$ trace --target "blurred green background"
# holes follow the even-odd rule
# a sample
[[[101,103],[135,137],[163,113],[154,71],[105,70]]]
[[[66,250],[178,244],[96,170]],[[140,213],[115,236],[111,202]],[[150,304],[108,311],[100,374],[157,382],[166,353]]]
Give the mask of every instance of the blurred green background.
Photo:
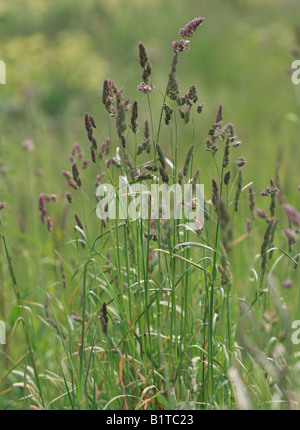
[[[36,298],[35,293],[44,287],[51,288],[57,266],[53,262],[53,247],[72,261],[72,252],[64,244],[73,234],[74,215],[68,216],[67,203],[51,206],[51,213],[56,229],[50,236],[39,220],[38,197],[41,192],[57,193],[59,202],[63,200],[66,184],[61,174],[62,169],[70,169],[69,155],[75,140],[80,143],[89,159],[89,148],[84,127],[84,113],[88,112],[94,115],[104,137],[108,136],[108,119],[101,101],[103,79],[108,77],[125,90],[125,98],[138,99],[142,118],[147,105],[145,96],[136,90],[141,80],[141,71],[138,61],[138,44],[140,40],[146,45],[153,70],[151,81],[156,88],[151,97],[154,120],[158,120],[162,98],[160,92],[165,90],[172,54],[172,41],[179,39],[178,32],[187,22],[202,15],[206,20],[190,42],[190,51],[180,56],[177,75],[182,93],[186,92],[193,83],[197,85],[200,101],[205,103],[205,111],[193,120],[196,133],[195,169],[201,167],[201,179],[207,187],[207,199],[210,193],[211,169],[205,170],[212,156],[204,151],[204,142],[209,128],[214,121],[219,103],[223,103],[225,123],[232,122],[243,145],[240,152],[248,160],[244,172],[244,184],[254,181],[254,189],[259,192],[268,186],[270,177],[274,177],[276,161],[281,153],[280,178],[287,202],[299,208],[299,186],[300,87],[292,84],[289,69],[294,58],[290,51],[297,42],[295,28],[300,22],[300,0],[186,0],[181,2],[172,0],[0,0],[0,16],[1,58],[6,64],[6,85],[0,85],[0,200],[8,204],[2,219],[23,296],[34,302]],[[15,303],[7,266],[1,248],[0,273],[0,318],[13,324]],[[191,131],[184,130],[180,142],[180,154],[184,157],[191,142]],[[259,231],[257,246],[243,261],[242,273],[259,250],[262,236]],[[31,138],[36,148],[31,152],[22,150],[22,142]],[[38,327],[41,350],[48,340],[43,335],[43,326]],[[162,133],[160,142],[168,154],[168,134]],[[256,205],[262,207],[270,203],[262,199]],[[90,183],[96,178],[87,170]],[[70,224],[70,229],[65,229],[66,219]]]

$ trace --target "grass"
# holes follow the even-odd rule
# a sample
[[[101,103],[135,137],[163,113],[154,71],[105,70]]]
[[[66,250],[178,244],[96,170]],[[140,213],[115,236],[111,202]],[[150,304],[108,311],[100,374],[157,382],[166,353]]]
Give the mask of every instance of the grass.
[[[1,318],[7,325],[7,343],[0,349],[0,409],[141,409],[156,410],[181,409],[299,409],[298,346],[292,342],[292,321],[299,319],[300,296],[297,191],[299,178],[293,173],[299,150],[291,144],[277,151],[274,139],[294,142],[299,132],[299,117],[285,114],[297,108],[297,88],[277,86],[289,79],[283,68],[292,60],[287,48],[292,37],[287,36],[289,14],[276,35],[271,21],[262,28],[257,12],[266,10],[263,5],[254,7],[246,20],[244,6],[233,1],[229,13],[220,2],[220,11],[228,20],[216,25],[208,2],[203,2],[205,20],[191,39],[189,52],[176,52],[171,42],[165,43],[165,30],[175,40],[188,12],[173,4],[149,6],[150,19],[155,10],[163,16],[170,13],[178,26],[167,24],[164,30],[153,20],[143,45],[142,25],[128,35],[131,19],[123,5],[114,10],[118,31],[108,25],[112,16],[108,4],[80,6],[82,16],[98,16],[100,9],[108,19],[98,28],[93,19],[88,30],[66,1],[45,21],[43,8],[33,18],[31,35],[24,20],[6,51],[8,65],[16,66],[22,44],[30,37],[33,43],[30,55],[35,66],[27,68],[27,76],[35,85],[24,86],[14,67],[14,85],[5,89],[3,103],[4,116],[1,151],[4,188],[2,194],[8,206],[1,211]],[[123,219],[117,211],[116,219],[99,220],[96,214],[98,184],[110,184],[119,202],[119,175],[125,176],[131,187],[156,183],[181,184],[192,182],[204,184],[205,218],[203,229],[193,230],[187,227],[185,219]],[[259,79],[246,73],[251,61],[244,52],[243,46],[256,55],[269,73]],[[100,109],[94,70],[111,72],[113,81],[105,78]],[[2,11],[2,22],[18,22],[19,17],[12,5]],[[71,26],[53,34],[55,13]],[[99,56],[94,47],[109,34],[115,37]],[[50,65],[45,55],[42,62],[39,49],[45,49],[50,59],[58,58],[56,66]],[[29,136],[34,139],[35,147],[28,141],[23,146],[11,145],[12,140],[23,141]],[[43,83],[43,74],[49,67],[51,86]],[[153,91],[138,92],[136,88],[141,81]],[[280,50],[271,40],[284,34]],[[236,34],[241,35],[240,50],[234,52]],[[275,83],[281,102],[275,105],[273,90]],[[282,2],[273,5],[273,15],[282,11]],[[132,3],[127,10],[145,11]],[[87,76],[87,83],[81,91],[83,76]],[[60,85],[53,85],[53,72]],[[239,19],[247,22],[242,31]],[[265,44],[265,50],[258,48],[258,42]],[[69,49],[75,39],[77,49]],[[60,41],[56,48],[51,38]],[[77,33],[71,33],[76,21]],[[117,74],[121,64],[126,68]]]

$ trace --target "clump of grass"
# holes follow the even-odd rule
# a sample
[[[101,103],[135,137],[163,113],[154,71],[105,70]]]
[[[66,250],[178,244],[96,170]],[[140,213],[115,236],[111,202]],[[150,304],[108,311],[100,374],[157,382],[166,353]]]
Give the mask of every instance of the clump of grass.
[[[192,44],[190,40],[204,20],[197,17],[180,30],[180,39],[170,44],[173,56],[162,98],[157,123],[152,110],[152,93],[158,91],[151,81],[152,69],[145,44],[138,42],[138,57],[142,72],[139,88],[141,100],[130,101],[111,79],[104,79],[102,101],[107,114],[107,123],[100,125],[92,114],[85,113],[83,125],[87,135],[86,148],[76,142],[69,158],[70,168],[61,172],[66,180],[61,193],[68,208],[61,214],[63,222],[67,217],[72,229],[63,245],[72,249],[72,258],[61,256],[56,246],[55,225],[47,213],[46,203],[56,200],[56,195],[41,194],[39,198],[40,218],[54,236],[55,264],[58,282],[45,288],[42,308],[47,318],[38,315],[42,329],[55,339],[54,356],[58,358],[53,364],[40,356],[34,325],[27,313],[28,305],[18,287],[3,230],[2,235],[9,269],[15,290],[19,316],[16,321],[23,321],[26,338],[26,354],[16,365],[23,370],[22,378],[24,397],[29,405],[43,409],[54,407],[78,409],[189,409],[244,408],[261,407],[263,392],[267,391],[266,409],[275,400],[291,408],[294,388],[288,375],[295,372],[288,332],[289,322],[285,307],[278,297],[276,280],[270,275],[280,277],[284,259],[286,266],[282,288],[293,289],[292,274],[299,267],[298,237],[299,213],[295,208],[285,203],[274,181],[261,194],[272,199],[268,211],[259,208],[255,217],[254,182],[244,185],[245,158],[239,155],[240,143],[233,123],[224,123],[225,112],[221,103],[204,140],[196,134],[195,124],[203,110],[195,84],[190,85],[186,93],[180,91],[177,66]],[[113,198],[120,203],[147,184],[163,183],[167,190],[173,184],[192,184],[194,191],[201,173],[206,178],[204,202],[205,223],[194,230],[189,227],[185,218],[179,220],[174,217],[175,207],[169,219],[164,219],[165,205],[163,201],[157,209],[158,216],[151,219],[151,197],[144,208],[142,197],[136,210],[148,214],[144,218],[124,216],[117,205],[115,218],[97,219],[95,212],[101,196],[94,189],[100,185],[106,187],[104,212]],[[4,364],[1,376],[11,390],[16,382],[15,364],[5,372]],[[183,129],[192,127],[192,141],[184,148]],[[245,261],[242,268],[236,263],[238,253],[244,253]],[[209,153],[211,164],[201,163],[204,150]],[[286,217],[282,228],[281,217],[275,218],[280,209]],[[125,190],[118,187],[121,175],[126,183]],[[252,267],[247,258],[250,250],[253,254]],[[240,286],[242,272],[248,272]],[[189,206],[182,199],[179,206]],[[86,150],[90,159],[83,159]],[[8,344],[4,359],[7,363]],[[190,206],[196,207],[195,198]]]

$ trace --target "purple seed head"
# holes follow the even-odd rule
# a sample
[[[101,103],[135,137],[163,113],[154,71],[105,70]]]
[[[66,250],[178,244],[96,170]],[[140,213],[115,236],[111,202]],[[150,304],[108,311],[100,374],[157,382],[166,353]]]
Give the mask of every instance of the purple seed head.
[[[91,157],[93,162],[96,163],[96,156],[95,151],[92,145],[91,144],[90,149]]]
[[[246,159],[243,157],[239,157],[239,159],[237,161],[237,165],[239,168],[243,167],[246,163]]]
[[[48,232],[52,232],[53,230],[53,226],[50,216],[48,216],[47,221],[47,228]]]
[[[265,210],[258,208],[257,209],[257,215],[258,217],[267,219],[267,214]]]
[[[282,282],[281,286],[284,288],[291,288],[293,284],[292,280],[288,279],[286,281]]]
[[[34,151],[35,147],[35,145],[32,139],[27,139],[23,141],[22,144],[21,143],[23,149],[30,152]]]
[[[185,27],[181,29],[179,33],[181,37],[184,37],[191,38],[196,31],[199,25],[201,25],[204,20],[204,18],[198,17],[200,18],[196,18],[188,23]]]
[[[141,85],[140,83],[137,89],[139,89],[137,90],[145,94],[149,92],[152,92],[153,90],[153,86],[152,84],[148,85],[144,82],[141,82]]]
[[[145,68],[148,60],[147,52],[145,47],[143,43],[141,42],[140,41],[138,46],[139,52],[139,61],[142,68]]]
[[[189,45],[190,41],[189,40],[185,40],[181,39],[180,41],[174,41],[172,45],[173,51],[176,55],[177,54],[180,52],[184,52],[188,50],[189,50]]]
[[[67,192],[66,195],[66,197],[69,203],[72,203],[72,195],[71,194]]]

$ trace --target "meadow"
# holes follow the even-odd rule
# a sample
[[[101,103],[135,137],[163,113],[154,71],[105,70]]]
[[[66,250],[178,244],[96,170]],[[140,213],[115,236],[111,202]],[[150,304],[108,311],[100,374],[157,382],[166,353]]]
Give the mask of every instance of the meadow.
[[[0,345],[0,409],[191,410],[300,409],[300,369],[299,184],[300,86],[291,82],[291,63],[300,57],[300,9],[297,0],[247,0],[209,1],[109,0],[70,1],[17,0],[0,2],[1,59],[6,65],[6,85],[1,85],[0,186],[0,319],[6,327],[6,343]],[[172,211],[169,219],[121,217],[98,219],[99,185],[111,186],[118,203],[120,175],[126,178],[129,195],[135,186],[157,184],[204,185],[203,217],[193,229],[184,217],[176,220]],[[181,200],[182,210],[189,203]]]

